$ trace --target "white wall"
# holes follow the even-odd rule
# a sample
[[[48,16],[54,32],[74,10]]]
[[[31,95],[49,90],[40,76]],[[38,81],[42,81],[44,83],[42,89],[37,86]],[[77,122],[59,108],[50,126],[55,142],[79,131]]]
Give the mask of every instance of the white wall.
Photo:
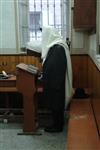
[[[0,54],[3,54],[16,53],[16,36],[15,21],[15,13],[14,0],[0,0],[0,37],[1,35],[0,40]]]
[[[94,34],[90,36],[89,37],[89,53],[93,55],[95,55],[97,52],[97,36],[98,35]]]
[[[71,54],[84,54],[88,53],[87,42],[87,34],[85,32],[81,31],[76,31],[73,26],[73,9],[72,9],[74,6],[74,0],[70,0],[71,4]]]
[[[89,36],[89,52],[91,55],[95,55],[99,53],[99,49],[100,39],[100,0],[97,0],[97,11],[96,15],[97,13],[96,24],[96,34],[94,34]]]

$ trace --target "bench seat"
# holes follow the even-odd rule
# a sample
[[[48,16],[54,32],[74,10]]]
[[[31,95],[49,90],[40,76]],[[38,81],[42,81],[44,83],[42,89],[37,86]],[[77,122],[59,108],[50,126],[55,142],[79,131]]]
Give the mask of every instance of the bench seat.
[[[68,125],[68,129],[67,142],[67,150],[100,150],[100,141],[97,127],[96,122],[94,115],[93,110],[91,103],[91,99],[73,99],[70,108],[70,117]]]

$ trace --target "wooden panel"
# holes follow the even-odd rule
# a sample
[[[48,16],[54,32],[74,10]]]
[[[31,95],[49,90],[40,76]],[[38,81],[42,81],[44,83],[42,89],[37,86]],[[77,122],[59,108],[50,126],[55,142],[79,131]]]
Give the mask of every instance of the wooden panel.
[[[89,65],[88,70],[88,88],[91,88],[91,91],[93,86],[92,83],[93,78],[92,67],[93,65],[92,60],[91,62],[89,58],[88,57],[88,67]]]
[[[39,69],[43,68],[41,67],[40,58],[39,57],[29,56],[19,56],[18,62],[20,63],[31,64],[39,68]]]
[[[92,30],[90,29],[96,28],[96,0],[74,0],[74,27],[77,29]]]
[[[18,64],[18,56],[0,56],[0,73],[3,69],[4,70],[8,73],[11,72],[9,73],[15,72],[16,68],[16,64]]]
[[[92,100],[92,104],[94,111],[94,113],[96,121],[99,134],[100,137],[100,99],[94,99]]]
[[[10,65],[9,63],[10,68],[10,72],[16,72],[16,66],[18,63],[18,56],[14,56],[10,57],[9,55],[10,59]]]
[[[16,56],[12,55],[0,55],[0,73],[3,69],[4,70],[8,73],[10,72],[11,73],[16,73],[16,65],[20,63],[31,64],[37,67],[41,70],[42,70],[42,66],[40,60],[40,58],[38,57],[23,55],[14,55]]]
[[[16,83],[16,76],[13,76],[9,78],[4,80],[5,79],[0,79],[0,92],[8,92],[6,93],[11,92],[17,92]]]
[[[99,98],[100,100],[100,70],[99,70],[91,59],[92,58],[88,58],[88,65],[89,63],[88,72],[88,88],[89,86],[92,90],[92,91],[93,95],[92,93],[93,98]]]
[[[87,88],[88,86],[87,76],[88,64],[88,58],[87,60],[88,56],[84,55],[72,55],[71,57],[72,61],[72,65],[73,75],[73,87],[75,88],[79,87],[83,88]]]
[[[11,66],[9,66],[10,58],[9,57],[3,56],[1,57],[0,58],[1,65],[0,68],[1,71],[4,70],[6,71],[10,69],[9,67]]]
[[[88,58],[89,67],[88,72],[88,79],[89,83],[88,81],[88,86],[91,87],[92,91],[92,98],[91,96],[92,100],[92,105],[94,112],[96,123],[98,128],[99,136],[100,134],[100,71],[94,63],[91,58]]]

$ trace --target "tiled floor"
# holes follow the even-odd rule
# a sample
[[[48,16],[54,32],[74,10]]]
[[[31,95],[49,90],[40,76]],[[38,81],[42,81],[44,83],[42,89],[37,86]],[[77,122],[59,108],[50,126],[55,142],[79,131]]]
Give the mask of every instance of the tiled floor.
[[[47,133],[43,131],[45,130],[41,129],[40,128],[40,132],[43,134],[39,136],[37,135],[30,135],[32,136],[28,135],[27,136],[23,135],[17,135],[17,133],[22,132],[22,124],[1,123],[0,124],[0,150],[66,150],[66,128],[64,128],[64,131],[60,133]]]

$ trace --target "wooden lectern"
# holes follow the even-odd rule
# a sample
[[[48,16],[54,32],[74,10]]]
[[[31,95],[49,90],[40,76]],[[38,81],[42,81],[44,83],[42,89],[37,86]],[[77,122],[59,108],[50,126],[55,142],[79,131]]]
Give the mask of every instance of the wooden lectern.
[[[38,71],[39,70],[35,67],[31,65],[27,65],[22,63],[16,66],[17,69],[16,84],[18,91],[22,93],[23,95],[23,103],[24,115],[23,132],[22,134],[35,134],[36,132],[36,114],[35,101],[36,85],[35,80],[36,82],[36,78]]]

